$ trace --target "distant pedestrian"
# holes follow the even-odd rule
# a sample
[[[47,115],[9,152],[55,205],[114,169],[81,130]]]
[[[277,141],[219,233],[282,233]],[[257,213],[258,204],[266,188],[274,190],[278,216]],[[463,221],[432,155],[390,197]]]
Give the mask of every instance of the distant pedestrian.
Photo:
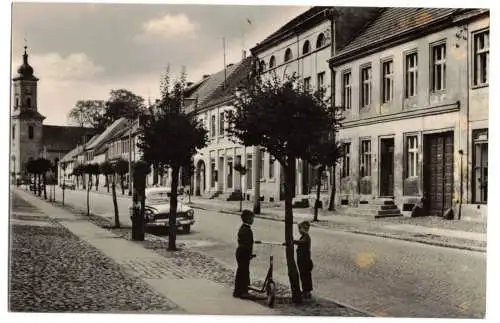
[[[251,226],[254,220],[254,215],[252,211],[247,210],[243,210],[241,215],[242,223],[237,235],[238,245],[236,252],[237,269],[236,273],[234,290],[233,295],[234,297],[245,298],[249,298],[248,290],[250,283],[250,269],[249,271],[250,261],[253,257],[253,247],[254,241]]]
[[[294,242],[297,246],[297,261],[300,277],[302,287],[302,291],[304,299],[310,299],[313,288],[312,283],[312,275],[313,263],[311,257],[311,239],[309,233],[310,224],[308,221],[304,221],[298,224],[299,233],[302,235],[299,240],[294,240]]]

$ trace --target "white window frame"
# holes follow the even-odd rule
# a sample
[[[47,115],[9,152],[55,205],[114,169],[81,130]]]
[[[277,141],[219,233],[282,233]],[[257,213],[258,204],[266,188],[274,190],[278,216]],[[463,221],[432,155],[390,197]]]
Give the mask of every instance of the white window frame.
[[[382,88],[382,99],[383,103],[388,103],[393,100],[394,92],[394,63],[392,59],[388,60],[382,61],[382,79],[383,83]]]
[[[304,86],[304,90],[308,92],[311,90],[311,77],[305,77],[303,80]]]
[[[446,42],[440,42],[431,46],[431,60],[432,64],[431,75],[431,88],[432,92],[437,92],[446,90]]]
[[[219,115],[219,136],[224,136],[225,132],[225,112],[220,112]]]
[[[318,90],[323,89],[324,87],[324,78],[326,74],[324,71],[317,74],[317,86]]]
[[[372,69],[371,65],[365,65],[367,66],[362,66],[360,70],[360,83],[361,91],[360,104],[361,108],[365,108],[370,106],[371,105],[372,93]]]
[[[214,137],[216,136],[216,118],[215,114],[212,114],[211,117],[210,122],[211,120],[211,136]]]
[[[489,29],[473,33],[473,86],[480,86],[485,85],[489,83]],[[483,41],[482,48],[480,41],[483,37]]]
[[[406,178],[414,177],[418,177],[419,171],[418,167],[419,149],[418,135],[407,135],[406,138],[406,160],[407,158],[406,167]]]
[[[371,139],[361,139],[360,144],[360,177],[364,177],[371,176],[372,172],[371,171]]]
[[[351,110],[352,106],[352,74],[350,70],[347,70],[342,73],[342,105],[345,110]]]
[[[412,52],[405,55],[405,98],[410,98],[416,96],[418,92],[418,52]]]
[[[350,176],[350,169],[351,149],[351,144],[350,142],[347,142],[343,143],[344,150],[344,154],[342,158],[342,178],[344,178]]]

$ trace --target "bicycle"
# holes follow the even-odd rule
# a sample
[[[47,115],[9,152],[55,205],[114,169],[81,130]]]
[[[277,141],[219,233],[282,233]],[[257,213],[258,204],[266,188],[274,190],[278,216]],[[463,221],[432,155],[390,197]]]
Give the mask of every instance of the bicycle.
[[[267,297],[266,304],[273,309],[276,295],[276,285],[273,279],[273,260],[274,258],[272,252],[272,247],[277,245],[282,246],[285,244],[281,242],[262,241],[258,240],[259,241],[254,241],[254,244],[260,244],[267,245],[271,246],[269,262],[269,267],[263,284],[261,288],[256,287],[252,286],[249,286],[249,289],[256,292],[261,294],[266,293]]]

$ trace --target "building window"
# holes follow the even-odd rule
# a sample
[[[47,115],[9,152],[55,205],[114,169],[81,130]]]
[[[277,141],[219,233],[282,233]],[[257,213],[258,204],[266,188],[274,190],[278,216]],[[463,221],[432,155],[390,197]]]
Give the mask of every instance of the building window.
[[[310,52],[310,44],[309,40],[306,40],[303,46],[303,52],[302,50],[303,55],[304,55]]]
[[[305,77],[303,81],[304,83],[304,91],[310,91],[311,88],[310,83],[311,79],[310,77],[306,77],[306,79]]]
[[[260,71],[261,73],[265,71],[266,69],[266,65],[264,61],[262,59],[260,62]]]
[[[29,139],[33,139],[34,137],[34,127],[30,125],[28,128],[28,135]]]
[[[432,91],[440,91],[446,89],[446,44],[440,44],[432,47]]]
[[[221,112],[219,116],[219,135],[222,136],[224,135],[224,112]]]
[[[213,115],[211,117],[211,135],[212,137],[216,136],[216,117],[217,116]]]
[[[317,86],[318,90],[320,90],[324,88],[324,80],[325,72],[322,72],[317,74]]]
[[[407,55],[406,54],[405,63],[405,72],[406,76],[405,89],[405,97],[408,98],[413,97],[417,95],[417,90],[418,82],[417,84],[418,76],[418,53],[412,53]]]
[[[275,57],[273,56],[271,56],[269,63],[269,68],[271,68],[275,67]]]
[[[15,138],[15,134],[16,128],[14,124],[12,127],[12,137],[13,141]]]
[[[252,155],[250,154],[247,155],[246,172],[246,183],[247,189],[252,189],[253,179]]]
[[[215,187],[215,183],[217,179],[216,166],[215,161],[216,160],[212,158],[210,163],[211,171],[211,175],[210,184],[213,189]]]
[[[15,99],[15,107],[14,105],[15,110],[18,109],[19,105],[19,99],[17,96]]]
[[[360,158],[361,156],[360,165],[360,173],[361,177],[371,176],[371,140],[362,140],[361,143],[361,151]]]
[[[473,175],[474,179],[473,190],[473,197],[474,203],[487,203],[488,197],[487,192],[488,194],[488,129],[482,129],[473,131],[473,143],[474,147],[473,154],[473,163],[474,171]]]
[[[389,61],[383,62],[382,66],[383,72],[383,90],[383,103],[386,103],[391,101],[393,97],[393,78],[394,74],[393,67],[393,61],[391,60]]]
[[[351,71],[347,71],[342,74],[342,105],[345,110],[350,110],[352,106],[352,102],[351,81]]]
[[[269,177],[270,179],[274,178],[274,158],[270,153],[269,155]]]
[[[351,143],[344,143],[343,146],[344,150],[343,154],[344,153],[342,160],[342,177],[346,177],[350,176],[350,153]]]
[[[369,66],[361,69],[361,90],[362,88],[361,95],[361,107],[365,107],[369,106],[371,102],[372,88],[372,73],[371,66]]]
[[[406,173],[407,177],[417,177],[418,175],[418,156],[419,152],[418,141],[418,137],[416,136],[408,136],[407,138],[406,136],[407,156],[407,164]]]
[[[473,55],[474,63],[474,85],[483,85],[488,83],[489,54],[489,30],[482,32],[474,34],[474,57]]]
[[[290,48],[287,48],[285,52],[284,61],[287,62],[291,60],[292,58],[292,52]]]
[[[325,38],[323,33],[320,33],[318,36],[316,44],[316,48],[320,48],[324,46],[325,44]]]
[[[265,150],[261,149],[260,151],[260,155],[259,172],[259,178],[262,179],[264,178],[264,170],[265,154]]]
[[[27,107],[30,108],[31,108],[31,98],[28,97],[26,101]]]

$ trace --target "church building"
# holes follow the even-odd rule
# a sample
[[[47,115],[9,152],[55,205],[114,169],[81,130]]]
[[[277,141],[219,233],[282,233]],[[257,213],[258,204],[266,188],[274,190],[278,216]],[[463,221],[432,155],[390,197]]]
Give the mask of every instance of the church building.
[[[13,107],[11,113],[11,134],[10,173],[13,177],[19,178],[26,173],[26,165],[29,160],[41,157],[48,159],[55,164],[66,154],[76,146],[86,141],[97,132],[94,129],[81,127],[64,126],[42,125],[45,118],[38,110],[37,89],[39,79],[35,76],[33,67],[29,65],[28,61],[27,46],[24,46],[23,63],[17,70],[17,74],[13,79]]]

